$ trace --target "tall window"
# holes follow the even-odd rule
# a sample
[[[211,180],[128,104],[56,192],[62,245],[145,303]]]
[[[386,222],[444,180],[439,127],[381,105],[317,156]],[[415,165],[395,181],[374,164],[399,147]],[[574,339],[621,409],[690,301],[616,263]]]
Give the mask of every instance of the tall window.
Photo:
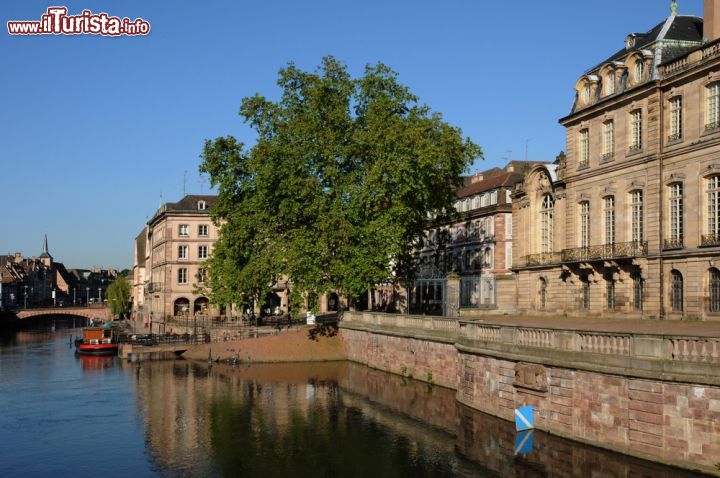
[[[682,96],[676,96],[670,100],[670,134],[669,141],[674,141],[682,138],[682,129],[683,125],[682,116]]]
[[[614,121],[610,120],[604,123],[603,138],[603,159],[608,159],[612,157],[614,153]]]
[[[642,145],[642,111],[639,109],[631,112],[631,126],[630,151],[636,151],[641,149]]]
[[[541,232],[540,236],[541,246],[541,252],[545,253],[549,252],[553,252],[554,220],[554,199],[549,195],[545,195],[542,202],[541,217]]]
[[[675,183],[670,186],[670,192],[669,197],[670,205],[669,209],[670,219],[670,235],[671,247],[682,247],[683,239],[683,187],[682,183]]]
[[[583,98],[585,103],[589,103],[591,98],[591,87],[589,84],[585,86],[583,92]]]
[[[632,276],[633,284],[633,303],[635,311],[643,311],[644,287],[644,280],[639,273]]]
[[[706,198],[707,208],[706,233],[713,242],[717,241],[720,230],[720,175],[710,176],[706,181]]]
[[[589,247],[590,243],[590,204],[587,200],[580,203],[580,247]]]
[[[189,236],[189,225],[186,225],[184,224],[179,226],[179,235],[182,236]]]
[[[720,82],[712,84],[708,87],[707,98],[707,120],[706,129],[713,129],[720,126]]]
[[[587,166],[589,163],[589,157],[590,153],[589,146],[589,130],[585,129],[580,132],[580,166]]]
[[[709,291],[710,295],[709,299],[708,310],[710,312],[720,312],[720,271],[716,268],[711,268],[709,271]]]
[[[605,198],[605,244],[611,244],[615,243],[615,205],[614,196],[609,196]]]
[[[638,61],[635,65],[634,78],[635,82],[639,82],[642,81],[644,72],[644,65],[642,61]]]
[[[615,281],[611,276],[606,279],[606,288],[607,310],[615,310]]]
[[[179,268],[178,271],[178,284],[187,284],[188,276],[188,269],[186,268]]]
[[[201,259],[207,259],[208,255],[208,246],[204,245],[200,245],[199,247],[198,245],[198,258]]]
[[[202,237],[204,237],[208,236],[208,225],[199,225],[198,228],[198,235]]]
[[[683,312],[683,277],[681,273],[676,270],[671,270],[671,308],[673,312]]]
[[[590,306],[590,282],[588,277],[584,277],[580,280],[582,281],[582,286],[581,290],[582,294],[581,299],[581,308],[585,310],[589,310]]]
[[[643,191],[639,190],[631,192],[631,237],[633,242],[642,242],[644,237],[643,224]]]
[[[178,247],[178,259],[187,259],[188,257],[188,246],[184,245],[182,245]]]
[[[540,280],[539,287],[539,304],[541,309],[545,309],[546,308],[547,300],[547,283],[545,279],[541,278]]]

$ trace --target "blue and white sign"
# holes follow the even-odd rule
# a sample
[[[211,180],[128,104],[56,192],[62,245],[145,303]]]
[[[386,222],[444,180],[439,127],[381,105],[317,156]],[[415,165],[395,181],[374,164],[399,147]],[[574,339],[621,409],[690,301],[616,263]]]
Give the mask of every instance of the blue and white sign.
[[[533,406],[526,406],[515,410],[515,422],[517,431],[530,430],[535,428],[534,421]]]
[[[534,430],[526,430],[517,433],[514,449],[515,455],[525,455],[533,453],[534,441]]]

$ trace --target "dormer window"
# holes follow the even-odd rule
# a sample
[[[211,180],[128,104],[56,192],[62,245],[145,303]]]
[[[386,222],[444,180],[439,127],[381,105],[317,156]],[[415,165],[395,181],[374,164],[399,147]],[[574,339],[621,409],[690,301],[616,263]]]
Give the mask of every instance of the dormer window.
[[[606,77],[605,91],[606,95],[611,95],[615,93],[615,76],[613,72],[610,72]]]
[[[644,65],[642,61],[638,61],[635,65],[634,74],[634,81],[637,83],[641,82],[643,78],[644,72]]]
[[[207,209],[207,205],[205,201],[198,201],[197,205],[198,209],[199,210],[203,211]]]
[[[589,103],[590,102],[591,94],[591,87],[588,83],[584,88],[583,93],[583,99],[585,103]]]

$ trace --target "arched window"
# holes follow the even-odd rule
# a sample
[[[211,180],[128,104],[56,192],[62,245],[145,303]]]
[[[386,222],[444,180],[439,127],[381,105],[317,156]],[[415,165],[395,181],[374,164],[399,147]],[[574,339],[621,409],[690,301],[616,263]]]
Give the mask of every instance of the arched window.
[[[684,290],[683,283],[684,283],[682,274],[676,270],[671,270],[671,308],[673,312],[683,312],[683,288]]]
[[[542,253],[553,252],[554,220],[554,204],[555,202],[551,195],[548,194],[543,197],[540,214],[540,244]]]
[[[545,309],[547,302],[547,282],[543,277],[539,281],[539,303],[540,309]]]
[[[708,312],[720,312],[720,270],[714,267],[709,270],[709,303]]]

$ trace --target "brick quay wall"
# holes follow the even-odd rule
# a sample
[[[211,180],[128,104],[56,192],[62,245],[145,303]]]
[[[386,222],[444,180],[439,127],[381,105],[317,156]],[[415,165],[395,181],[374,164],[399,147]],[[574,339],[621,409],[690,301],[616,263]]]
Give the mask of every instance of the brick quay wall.
[[[714,465],[720,461],[720,338],[533,328],[489,323],[480,321],[373,313],[348,312],[340,325],[349,360],[385,371],[453,388],[459,402],[474,409],[511,421],[515,408],[534,405],[537,428],[559,436],[658,462],[706,472],[718,471]]]

